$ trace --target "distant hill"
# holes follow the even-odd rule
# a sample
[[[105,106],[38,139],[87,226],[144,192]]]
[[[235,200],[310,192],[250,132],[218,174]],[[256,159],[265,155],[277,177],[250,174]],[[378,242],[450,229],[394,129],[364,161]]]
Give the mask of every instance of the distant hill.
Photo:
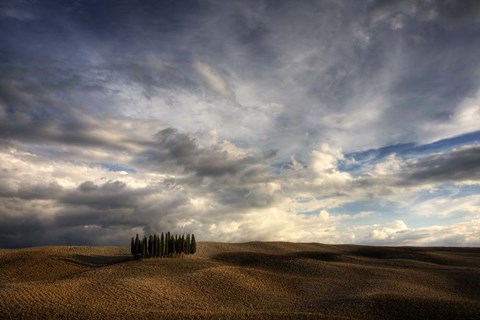
[[[68,318],[74,319],[360,319],[480,319],[480,248],[373,247],[346,245],[327,245],[312,243],[258,242],[238,244],[207,242],[198,242],[197,255],[180,258],[151,259],[140,261],[131,260],[130,247],[44,247],[0,250],[0,319]]]

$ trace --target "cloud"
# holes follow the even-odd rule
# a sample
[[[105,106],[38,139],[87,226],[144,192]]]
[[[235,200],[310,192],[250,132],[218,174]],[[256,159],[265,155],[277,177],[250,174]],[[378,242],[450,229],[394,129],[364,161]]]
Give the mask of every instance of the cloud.
[[[338,170],[338,161],[344,159],[341,149],[332,148],[329,144],[323,144],[319,150],[312,151],[309,166],[316,175],[316,183],[328,187],[334,187],[347,183],[351,180],[351,176],[346,172],[342,172]]]
[[[410,203],[413,212],[419,216],[431,217],[454,218],[462,217],[469,218],[475,218],[480,217],[480,196],[474,195],[458,196],[460,190],[452,195],[446,195],[434,197],[423,201],[418,201],[414,204]]]
[[[444,24],[448,24],[451,26],[468,23],[475,23],[480,17],[480,7],[477,2],[472,0],[464,1],[454,0],[456,1],[431,1],[402,0],[390,1],[379,0],[370,2],[371,9],[369,19],[370,23],[374,24],[386,21],[394,22],[399,17],[405,17],[411,19],[415,19],[425,22],[439,21]]]
[[[438,227],[410,229],[402,219],[389,224],[367,224],[380,212],[361,212],[356,214],[330,213],[327,208],[338,208],[343,204],[364,199],[372,193],[381,196],[386,188],[391,188],[409,200],[408,193],[389,179],[372,181],[372,177],[410,174],[406,168],[418,168],[422,159],[416,161],[414,167],[393,157],[387,157],[388,161],[401,162],[392,167],[378,164],[374,175],[354,177],[340,170],[338,162],[345,157],[339,149],[324,145],[312,153],[310,161],[305,165],[298,162],[276,174],[268,163],[270,159],[226,142],[203,145],[192,137],[171,129],[165,129],[152,137],[151,144],[143,144],[149,155],[135,173],[125,175],[86,163],[59,162],[37,155],[6,149],[1,153],[3,170],[5,177],[0,185],[0,220],[4,223],[0,233],[3,245],[13,246],[33,244],[23,238],[25,233],[35,229],[35,244],[60,243],[64,241],[79,241],[86,244],[95,241],[84,236],[98,237],[95,243],[123,243],[120,234],[136,232],[157,232],[168,229],[180,232],[196,232],[205,240],[237,241],[254,240],[317,241],[329,243],[352,242],[386,244],[392,243],[405,244],[470,243],[476,241],[458,224],[457,228],[443,229],[457,232],[455,239],[436,232]],[[473,197],[456,200],[450,214],[458,214],[459,210],[474,206],[478,199]],[[425,157],[424,164],[451,158],[448,154],[438,159],[439,155]],[[206,170],[201,161],[212,162],[219,161],[218,170]],[[426,202],[422,207],[433,211],[443,203]],[[43,177],[42,170],[47,170],[49,178],[35,181],[34,177]],[[434,181],[440,185],[451,178],[445,176]],[[142,163],[133,156],[131,165]],[[472,151],[466,148],[452,152]],[[52,228],[56,230],[54,234],[47,235]],[[470,156],[471,152],[465,152],[464,157]],[[366,191],[365,182],[371,183]],[[29,224],[24,224],[25,219],[30,219]],[[151,150],[162,150],[158,154]],[[479,215],[472,211],[470,216]]]
[[[409,228],[403,221],[399,220],[381,225],[376,225],[365,228],[363,226],[364,231],[369,230],[370,233],[363,238],[359,243],[372,244],[396,245],[413,246],[478,246],[480,242],[479,232],[480,228],[480,220],[475,219],[466,222],[462,222],[446,226],[433,226],[417,228]]]
[[[445,119],[459,99],[468,97],[476,84],[476,42],[461,41],[440,50],[436,48],[445,42],[438,37],[425,37],[426,22],[437,32],[444,32],[447,39],[459,39],[453,34],[445,33],[441,18],[449,14],[456,15],[470,27],[467,16],[475,16],[475,4],[402,1],[343,5],[339,2],[333,3],[303,4],[287,1],[280,5],[267,3],[199,4],[186,10],[182,4],[169,5],[160,10],[156,4],[125,4],[109,13],[109,19],[101,19],[103,12],[86,3],[74,7],[67,4],[57,4],[48,10],[33,4],[25,7],[39,16],[68,17],[69,24],[62,19],[50,19],[53,28],[65,30],[65,39],[57,42],[50,28],[36,36],[42,45],[35,49],[44,59],[40,65],[29,53],[30,28],[15,26],[15,35],[4,36],[6,63],[2,68],[1,96],[10,107],[51,119],[59,115],[66,119],[72,108],[90,114],[121,115],[139,119],[154,119],[166,125],[190,132],[216,129],[221,139],[230,139],[254,146],[276,148],[285,161],[293,154],[304,157],[310,153],[309,147],[320,140],[350,151],[402,142],[429,141],[479,129],[472,120],[468,126],[455,122],[438,131],[439,120]],[[131,23],[121,31],[111,27],[128,16]],[[393,30],[381,27],[383,22],[398,26],[402,20],[404,27]],[[359,33],[371,43],[367,46],[360,46],[356,40]],[[410,41],[410,37],[421,37],[426,45],[420,46]],[[428,20],[427,16],[432,10],[437,12],[437,18]],[[110,31],[109,35],[94,31],[95,27]],[[122,55],[115,48],[126,42]],[[453,57],[464,56],[465,66]],[[27,39],[21,46],[13,37]],[[262,106],[282,106],[271,111]],[[284,25],[286,18],[291,21],[290,28]],[[66,47],[59,48],[55,43],[66,43]],[[393,31],[401,35],[392,37]],[[13,62],[18,58],[23,64]]]
[[[20,21],[26,21],[35,19],[35,16],[30,12],[21,8],[19,8],[20,6],[7,5],[2,7],[0,11],[0,14],[7,18],[16,19]]]
[[[406,170],[408,174],[404,178],[405,182],[412,181],[413,183],[424,182],[422,183],[453,181],[457,182],[466,181],[478,181],[480,177],[480,145],[474,145],[472,146],[465,146],[447,153],[428,156],[417,160],[409,161]]]
[[[403,232],[408,229],[407,225],[401,220],[396,220],[388,224],[382,226],[382,228],[374,229],[371,234],[367,235],[367,239],[384,241],[387,240],[393,240],[398,234]]]
[[[371,165],[363,165],[363,174],[358,177],[355,182],[361,185],[368,186],[377,186],[399,188],[409,187],[410,188],[429,188],[435,185],[448,183],[461,184],[478,184],[480,171],[479,160],[480,151],[478,143],[471,145],[466,145],[450,150],[434,153],[428,153],[423,155],[409,156],[402,158],[394,153],[390,153],[381,160]]]
[[[463,224],[477,219],[475,188],[479,180],[478,142],[474,132],[480,130],[478,101],[479,45],[472,35],[477,33],[478,7],[475,1],[412,1],[328,2],[268,1],[143,3],[107,1],[101,8],[88,2],[42,5],[35,3],[9,4],[0,9],[0,21],[7,32],[1,32],[0,91],[0,246],[59,243],[123,244],[125,234],[167,230],[197,232],[202,239],[231,241],[260,240],[390,243],[476,243]],[[470,139],[455,138],[455,146],[446,140],[426,145],[422,143],[469,133]]]
[[[148,147],[139,156],[137,161],[146,165],[158,163],[171,163],[176,166],[182,167],[184,170],[193,172],[200,177],[217,176],[234,175],[245,170],[250,165],[255,164],[258,160],[252,155],[246,152],[239,153],[238,148],[227,142],[219,144],[202,147],[192,136],[184,133],[180,133],[176,130],[172,128],[167,128],[156,133],[153,140]]]
[[[222,95],[228,99],[235,100],[235,95],[228,84],[226,80],[222,77],[213,69],[207,64],[197,61],[194,65],[195,70],[200,74],[207,83],[211,89]]]
[[[480,90],[479,90],[473,94],[463,98],[455,107],[451,113],[449,119],[442,121],[437,121],[432,123],[428,126],[424,128],[434,134],[434,138],[438,139],[446,137],[445,136],[446,131],[451,135],[459,135],[466,132],[478,131],[478,124],[480,121]]]

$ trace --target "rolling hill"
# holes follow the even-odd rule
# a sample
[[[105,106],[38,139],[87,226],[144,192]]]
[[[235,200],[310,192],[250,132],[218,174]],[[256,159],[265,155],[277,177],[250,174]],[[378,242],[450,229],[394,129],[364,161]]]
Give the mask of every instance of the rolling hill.
[[[175,259],[148,259],[141,261],[132,260],[127,247],[40,247],[20,249],[0,249],[0,319],[60,319],[267,319],[480,319],[480,248],[375,247],[346,245],[327,245],[312,243],[256,242],[238,244],[207,242],[198,242],[197,255]]]

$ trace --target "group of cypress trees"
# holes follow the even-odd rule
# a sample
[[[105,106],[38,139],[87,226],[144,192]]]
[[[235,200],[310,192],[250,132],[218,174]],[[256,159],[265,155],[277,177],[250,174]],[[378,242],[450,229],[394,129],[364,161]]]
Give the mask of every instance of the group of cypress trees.
[[[131,252],[133,256],[139,254],[144,258],[174,257],[181,256],[182,254],[187,255],[196,253],[196,245],[195,236],[192,234],[182,235],[172,234],[168,231],[166,234],[162,233],[161,236],[155,234],[146,236],[140,241],[138,233],[135,238],[131,237]]]

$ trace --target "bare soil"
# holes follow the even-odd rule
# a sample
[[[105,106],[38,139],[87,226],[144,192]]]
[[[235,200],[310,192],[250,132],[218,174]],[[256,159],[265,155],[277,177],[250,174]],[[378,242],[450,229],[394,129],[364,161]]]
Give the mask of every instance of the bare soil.
[[[377,247],[276,242],[257,242],[238,244],[199,242],[197,255],[183,258],[132,260],[127,247],[43,247],[20,249],[0,249],[0,319],[480,319],[480,248]]]

